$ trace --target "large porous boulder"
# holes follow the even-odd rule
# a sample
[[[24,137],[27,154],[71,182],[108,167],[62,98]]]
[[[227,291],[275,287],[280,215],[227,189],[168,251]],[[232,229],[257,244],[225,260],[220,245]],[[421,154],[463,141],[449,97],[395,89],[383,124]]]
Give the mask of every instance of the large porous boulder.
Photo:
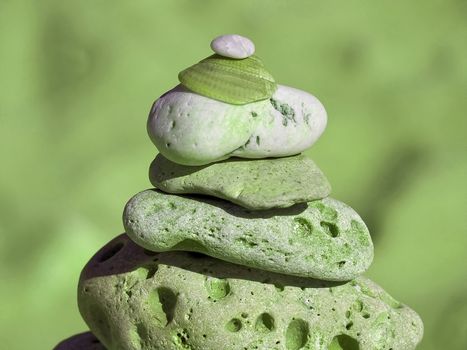
[[[224,262],[201,254],[186,252],[174,252],[156,253],[146,250],[132,242],[126,235],[121,235],[109,243],[94,256],[83,270],[78,289],[79,309],[88,326],[108,350],[254,350],[300,350],[350,349],[371,350],[379,349],[406,350],[414,349],[421,339],[423,330],[422,322],[414,311],[394,299],[376,284],[363,277],[345,283],[327,282],[272,273]]]

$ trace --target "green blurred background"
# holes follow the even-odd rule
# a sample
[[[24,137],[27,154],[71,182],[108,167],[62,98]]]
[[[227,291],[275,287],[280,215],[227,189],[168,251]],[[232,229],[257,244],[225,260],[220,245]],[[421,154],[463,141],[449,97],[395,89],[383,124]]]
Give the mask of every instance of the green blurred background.
[[[254,39],[259,54],[278,82],[312,92],[324,103],[330,120],[325,134],[308,153],[318,163],[333,184],[333,196],[353,206],[368,223],[376,245],[376,257],[368,275],[423,316],[426,335],[420,349],[467,350],[467,0],[384,1],[308,1],[238,0],[234,1],[144,0],[126,1],[0,0],[0,287],[0,342],[2,349],[51,349],[59,340],[86,329],[76,307],[76,287],[81,267],[100,246],[122,231],[121,214],[125,202],[138,191],[150,187],[146,170],[156,151],[146,135],[145,124],[150,105],[160,94],[177,84],[177,72],[210,54],[209,41],[222,33],[239,33]]]

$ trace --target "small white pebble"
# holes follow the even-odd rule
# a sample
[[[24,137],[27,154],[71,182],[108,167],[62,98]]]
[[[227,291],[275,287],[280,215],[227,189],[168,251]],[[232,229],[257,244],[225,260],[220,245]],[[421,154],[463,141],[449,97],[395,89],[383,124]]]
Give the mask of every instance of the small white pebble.
[[[255,51],[255,47],[253,42],[249,39],[245,37],[235,34],[230,34],[226,35],[222,35],[217,37],[212,41],[210,46],[214,52],[222,56],[237,59],[243,59],[253,55]]]

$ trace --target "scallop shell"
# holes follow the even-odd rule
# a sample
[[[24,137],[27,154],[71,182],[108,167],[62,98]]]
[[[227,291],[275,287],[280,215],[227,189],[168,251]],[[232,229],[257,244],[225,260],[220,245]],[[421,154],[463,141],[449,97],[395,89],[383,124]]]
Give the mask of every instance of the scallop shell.
[[[204,96],[228,103],[233,104],[245,104],[270,98],[273,94],[277,87],[273,77],[264,67],[263,63],[258,57],[254,55],[244,59],[233,59],[214,54],[179,73],[178,77],[181,84],[192,91]]]

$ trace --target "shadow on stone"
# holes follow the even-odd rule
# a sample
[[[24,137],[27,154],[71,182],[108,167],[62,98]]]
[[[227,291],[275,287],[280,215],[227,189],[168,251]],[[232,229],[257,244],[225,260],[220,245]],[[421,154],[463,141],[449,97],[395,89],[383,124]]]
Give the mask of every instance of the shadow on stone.
[[[175,163],[169,160],[159,153],[151,163],[149,170],[150,178],[155,178],[157,173],[158,181],[164,181],[173,179],[193,174],[212,165],[213,163],[204,165],[196,166],[188,166]],[[259,159],[254,159],[234,157],[231,157],[227,159],[222,161],[216,162],[216,164],[235,163],[243,162],[241,163],[254,162]],[[162,169],[170,169],[170,171],[162,172]],[[283,158],[292,158],[295,156],[289,156],[287,157],[280,157]],[[279,159],[277,158],[260,158],[263,159]]]
[[[83,333],[77,334],[69,338],[64,340],[57,345],[53,350],[107,350],[94,335],[90,332],[85,332]]]
[[[303,288],[328,288],[344,284],[347,282],[332,282],[286,275],[261,270],[242,266],[210,257],[200,253],[180,251],[174,251],[159,253],[148,251],[131,241],[126,234],[121,234],[98,251],[90,260],[81,273],[81,281],[101,276],[114,275],[133,271],[141,267],[146,267],[154,265],[154,270],[160,264],[176,267],[193,272],[220,279],[240,279],[269,284],[282,287],[291,286]],[[121,247],[116,253],[109,258],[101,262],[103,256],[108,257],[110,252],[116,252],[115,247]]]
[[[251,210],[225,200],[207,195],[197,194],[170,194],[172,195],[187,198],[213,206],[218,208],[233,216],[250,219],[267,219],[276,216],[290,216],[299,215],[307,209],[308,205],[307,203],[299,203],[286,208],[277,208],[261,210]],[[166,193],[155,188],[150,190],[165,194]]]
[[[230,202],[205,195],[195,195],[191,194],[185,196],[194,200],[205,203],[210,205],[215,206],[232,215],[238,217],[250,219],[266,219],[271,218],[275,216],[290,216],[299,215],[307,209],[308,205],[307,203],[298,203],[286,208],[277,208],[261,210],[252,210],[242,207]]]

